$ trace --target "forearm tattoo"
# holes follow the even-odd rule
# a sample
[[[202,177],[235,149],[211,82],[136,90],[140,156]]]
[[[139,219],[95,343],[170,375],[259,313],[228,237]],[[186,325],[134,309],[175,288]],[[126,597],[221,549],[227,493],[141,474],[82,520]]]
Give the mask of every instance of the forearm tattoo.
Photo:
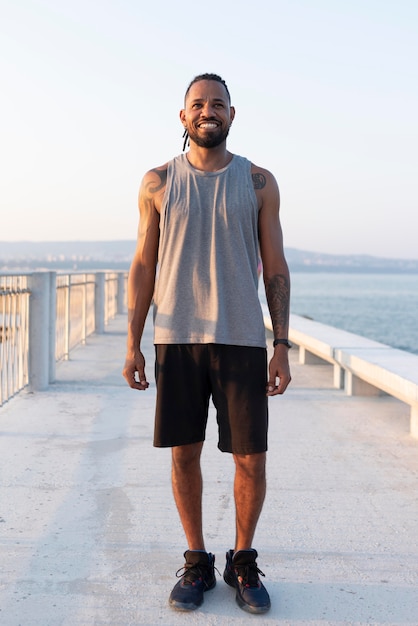
[[[281,274],[277,274],[267,280],[265,287],[266,291],[266,297],[272,321],[273,329],[274,331],[287,332],[289,317],[290,295],[290,282],[288,276]]]

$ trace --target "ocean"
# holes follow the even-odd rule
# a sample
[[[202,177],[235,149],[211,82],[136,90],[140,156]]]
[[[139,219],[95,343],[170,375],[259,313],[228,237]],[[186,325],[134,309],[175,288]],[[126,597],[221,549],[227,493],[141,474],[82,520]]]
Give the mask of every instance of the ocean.
[[[418,274],[376,274],[325,272],[291,272],[291,312],[380,342],[418,355]],[[261,285],[260,292],[264,290]]]

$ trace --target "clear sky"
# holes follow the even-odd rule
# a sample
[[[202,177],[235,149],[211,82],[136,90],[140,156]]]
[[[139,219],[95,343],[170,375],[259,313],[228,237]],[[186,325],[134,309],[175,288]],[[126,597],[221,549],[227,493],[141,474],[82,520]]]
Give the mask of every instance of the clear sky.
[[[229,138],[229,149],[272,171],[278,180],[282,198],[281,215],[286,247],[330,253],[375,255],[381,257],[418,258],[418,71],[418,2],[414,0],[226,0],[222,2],[113,0],[0,0],[0,241],[18,241],[135,239],[138,221],[137,192],[143,173],[182,152],[182,129],[178,116],[186,87],[195,74],[217,72],[227,81],[237,113]]]

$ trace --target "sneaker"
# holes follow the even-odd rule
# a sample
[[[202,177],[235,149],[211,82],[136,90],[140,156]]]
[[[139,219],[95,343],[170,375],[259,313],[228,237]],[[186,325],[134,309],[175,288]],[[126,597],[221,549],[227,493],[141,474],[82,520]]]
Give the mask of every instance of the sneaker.
[[[186,561],[183,567],[176,572],[176,575],[182,579],[174,586],[169,598],[169,604],[176,609],[186,611],[194,610],[202,604],[204,599],[203,596],[204,592],[215,587],[216,583],[215,570],[214,564],[216,559],[213,554],[202,551],[193,551],[189,550],[184,553],[184,557]]]
[[[269,610],[271,605],[269,594],[259,578],[259,574],[264,577],[264,573],[257,567],[256,559],[258,555],[255,549],[237,551],[229,550],[226,554],[226,566],[223,577],[226,583],[236,589],[236,603],[244,610],[251,613],[263,613]]]

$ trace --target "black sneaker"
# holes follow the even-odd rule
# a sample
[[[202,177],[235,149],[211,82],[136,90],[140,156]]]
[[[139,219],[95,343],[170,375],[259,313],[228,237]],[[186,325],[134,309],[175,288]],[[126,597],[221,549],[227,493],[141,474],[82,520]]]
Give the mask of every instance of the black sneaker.
[[[256,559],[258,555],[255,549],[237,551],[229,550],[226,554],[226,565],[223,577],[226,583],[236,589],[236,603],[244,610],[251,613],[263,613],[269,610],[271,605],[269,594],[259,578],[260,573],[264,578],[264,573],[257,566]]]
[[[193,551],[189,550],[184,553],[185,561],[185,565],[176,572],[176,575],[182,579],[174,586],[169,598],[169,604],[174,608],[179,610],[188,611],[198,608],[203,602],[203,593],[216,585],[215,570],[214,564],[215,558],[213,554],[202,551]]]

